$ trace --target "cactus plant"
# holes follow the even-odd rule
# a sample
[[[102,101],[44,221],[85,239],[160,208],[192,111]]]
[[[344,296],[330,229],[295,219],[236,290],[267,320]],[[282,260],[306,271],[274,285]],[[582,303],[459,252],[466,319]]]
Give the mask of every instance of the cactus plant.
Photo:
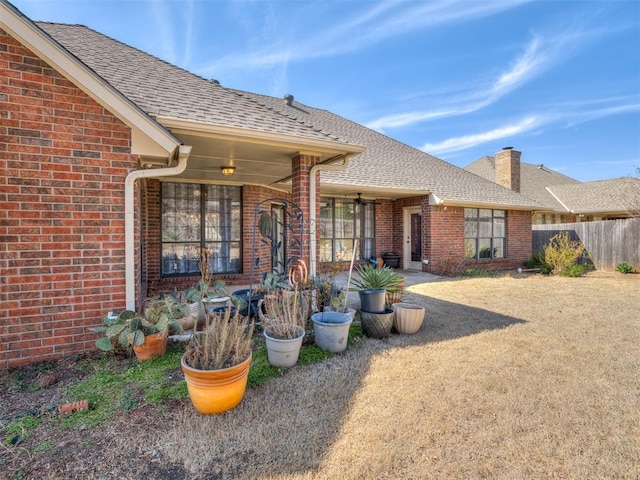
[[[133,346],[141,346],[145,341],[145,337],[158,333],[166,333],[170,329],[181,332],[182,328],[178,322],[171,318],[165,313],[160,314],[152,321],[142,317],[135,312],[130,310],[124,310],[120,314],[116,315],[109,314],[103,317],[103,326],[92,328],[93,332],[104,333],[104,337],[100,338],[96,341],[96,346],[101,350],[106,352],[113,351],[116,344],[126,349]]]

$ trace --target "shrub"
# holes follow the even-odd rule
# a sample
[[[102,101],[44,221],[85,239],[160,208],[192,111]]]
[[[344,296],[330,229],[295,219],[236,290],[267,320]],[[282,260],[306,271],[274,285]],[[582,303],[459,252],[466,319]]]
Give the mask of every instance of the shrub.
[[[571,241],[567,232],[561,232],[550,239],[544,250],[544,262],[551,267],[551,273],[556,274],[561,274],[569,269],[570,266],[576,264],[584,252],[584,245],[579,241]]]
[[[633,270],[633,266],[625,262],[624,262],[617,264],[616,269],[619,272],[625,274],[631,273]]]
[[[527,269],[539,268],[543,274],[549,274],[553,268],[545,262],[545,257],[543,252],[534,252],[530,260],[527,260],[524,264]]]
[[[560,276],[573,277],[578,277],[584,275],[585,273],[593,268],[591,265],[581,264],[575,264],[575,263],[568,266],[566,270],[560,273]]]
[[[465,270],[465,275],[471,277],[488,277],[494,275],[495,275],[488,271],[483,269],[477,268],[469,268]]]

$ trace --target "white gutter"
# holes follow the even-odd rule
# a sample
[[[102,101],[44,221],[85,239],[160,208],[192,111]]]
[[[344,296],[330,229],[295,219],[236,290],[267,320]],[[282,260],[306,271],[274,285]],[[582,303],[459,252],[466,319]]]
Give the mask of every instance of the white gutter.
[[[339,165],[331,164],[321,164],[313,166],[310,171],[310,182],[309,186],[310,194],[309,226],[316,226],[316,174],[321,171],[343,171],[349,166],[349,154],[345,154],[343,157],[343,163]],[[309,250],[310,274],[313,278],[316,274],[317,268],[316,270],[317,229],[312,232],[310,230]]]
[[[126,309],[136,311],[136,288],[135,265],[135,234],[134,211],[135,190],[134,189],[136,180],[143,178],[171,176],[180,174],[186,169],[187,163],[192,147],[190,146],[180,145],[178,148],[178,162],[176,166],[155,169],[137,170],[130,172],[127,176],[125,182],[125,257]]]

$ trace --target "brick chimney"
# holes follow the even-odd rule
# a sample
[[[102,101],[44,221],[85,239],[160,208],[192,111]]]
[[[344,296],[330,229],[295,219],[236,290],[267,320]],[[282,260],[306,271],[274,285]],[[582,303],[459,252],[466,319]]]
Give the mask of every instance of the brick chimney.
[[[513,149],[513,147],[504,147],[500,152],[495,153],[495,181],[500,185],[520,193],[520,160],[521,152]]]

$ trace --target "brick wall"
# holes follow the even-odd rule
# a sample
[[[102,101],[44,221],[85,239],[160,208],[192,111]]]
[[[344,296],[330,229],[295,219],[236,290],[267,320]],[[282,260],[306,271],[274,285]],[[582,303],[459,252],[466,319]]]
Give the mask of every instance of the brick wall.
[[[437,274],[450,274],[459,273],[464,265],[464,208],[456,207],[428,206],[426,210],[427,219],[426,238],[427,245],[426,256],[430,261],[428,271]],[[423,217],[423,226],[426,221]]]
[[[0,275],[0,368],[31,362],[51,359],[93,348],[96,336],[87,329],[98,324],[106,312],[123,308],[125,301],[124,246],[124,181],[128,172],[136,167],[136,160],[130,153],[130,131],[125,125],[7,34],[0,29],[0,253],[2,271]]]
[[[394,201],[377,199],[375,207],[375,254],[379,257],[382,253],[394,250]]]

